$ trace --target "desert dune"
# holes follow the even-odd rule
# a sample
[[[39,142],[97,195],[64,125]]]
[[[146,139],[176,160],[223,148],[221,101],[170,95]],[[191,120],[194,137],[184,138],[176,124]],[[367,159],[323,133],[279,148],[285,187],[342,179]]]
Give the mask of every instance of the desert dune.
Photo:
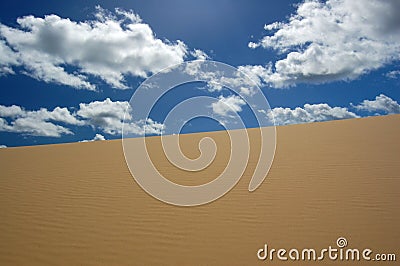
[[[144,192],[132,177],[126,165],[120,140],[9,148],[0,150],[0,265],[219,265],[281,264],[279,260],[258,260],[256,252],[266,244],[272,248],[311,248],[320,249],[336,245],[337,237],[346,237],[349,248],[369,248],[376,252],[396,254],[399,261],[400,217],[399,201],[400,197],[400,115],[385,116],[277,127],[277,144],[274,162],[264,183],[251,194],[247,189],[257,159],[257,129],[249,129],[252,150],[248,167],[240,181],[228,194],[209,204],[193,207],[178,207],[161,202]],[[197,141],[205,136],[213,137],[220,148],[212,165],[201,172],[187,172],[173,167],[162,154],[159,137],[149,137],[149,153],[156,167],[172,181],[186,185],[196,185],[208,182],[223,170],[229,154],[229,143],[226,132],[200,133],[180,136],[183,150],[190,158],[198,157]],[[326,259],[316,262],[281,262],[287,265],[340,264]],[[344,265],[367,264],[372,262],[341,261]],[[395,265],[397,262],[381,262],[386,265]]]

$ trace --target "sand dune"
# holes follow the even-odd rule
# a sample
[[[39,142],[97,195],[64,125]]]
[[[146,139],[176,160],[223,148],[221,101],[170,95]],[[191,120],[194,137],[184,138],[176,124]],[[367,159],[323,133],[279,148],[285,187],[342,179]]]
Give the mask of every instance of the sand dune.
[[[186,265],[197,264],[228,265],[279,264],[279,261],[258,261],[256,253],[265,243],[274,248],[310,248],[321,249],[335,244],[337,237],[346,237],[351,248],[370,248],[377,252],[396,253],[399,261],[400,217],[399,201],[400,197],[400,115],[277,127],[277,148],[274,162],[266,180],[255,192],[249,193],[247,189],[256,160],[257,136],[251,139],[252,154],[248,168],[237,186],[225,196],[210,204],[189,208],[172,206],[161,202],[146,194],[131,177],[125,162],[120,141],[108,141],[0,149],[0,265],[144,265],[153,264]],[[151,138],[150,146],[152,158],[159,169],[173,181],[188,185],[204,183],[221,171],[227,159],[226,153],[218,153],[214,165],[198,173],[189,173],[173,168],[160,153],[159,138]],[[229,146],[225,132],[187,135],[183,137],[184,149],[192,158],[199,154],[193,147],[198,139],[207,135],[215,138],[218,145]],[[287,265],[333,264],[327,260],[316,262],[286,262]],[[355,262],[342,263],[354,266]],[[396,265],[386,261],[384,265]],[[367,262],[358,262],[361,266]],[[248,130],[254,135],[255,130]]]

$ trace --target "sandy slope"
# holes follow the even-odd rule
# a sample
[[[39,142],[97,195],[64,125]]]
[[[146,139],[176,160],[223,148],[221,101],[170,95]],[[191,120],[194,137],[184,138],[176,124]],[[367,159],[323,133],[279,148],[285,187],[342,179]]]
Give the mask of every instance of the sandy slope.
[[[226,265],[273,264],[269,261],[257,261],[256,251],[267,243],[273,248],[311,248],[320,249],[335,245],[338,236],[346,236],[350,247],[363,249],[368,247],[377,252],[395,252],[399,262],[400,216],[399,202],[400,198],[400,115],[391,116],[277,127],[278,140],[275,160],[269,175],[260,188],[250,194],[247,189],[256,158],[257,138],[252,139],[253,151],[249,167],[238,185],[224,197],[208,205],[188,208],[167,205],[149,196],[135,183],[125,164],[120,141],[110,141],[0,149],[0,265],[22,264],[27,265],[74,265],[173,264],[211,264]],[[150,146],[153,161],[170,179],[186,185],[204,183],[220,172],[226,160],[226,152],[219,153],[214,165],[199,173],[188,173],[175,169],[160,155],[157,138],[152,138]],[[197,152],[193,145],[204,133],[184,138],[189,156],[195,157]],[[225,133],[210,133],[222,147],[229,147]],[[328,259],[314,264],[332,264]],[[304,262],[286,264],[305,265]],[[397,265],[386,261],[385,265]]]

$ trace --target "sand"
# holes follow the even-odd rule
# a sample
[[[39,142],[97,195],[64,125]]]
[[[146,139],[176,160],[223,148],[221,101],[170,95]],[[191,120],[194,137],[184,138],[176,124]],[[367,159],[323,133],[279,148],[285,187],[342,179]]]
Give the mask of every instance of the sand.
[[[257,251],[267,243],[271,248],[310,248],[321,249],[336,245],[336,239],[341,236],[347,239],[349,248],[369,248],[377,252],[396,253],[399,262],[400,216],[399,202],[400,198],[400,115],[277,127],[277,149],[271,170],[265,181],[255,192],[249,193],[248,186],[257,156],[258,138],[252,138],[252,154],[248,168],[237,186],[216,202],[196,207],[177,207],[163,203],[146,194],[132,178],[125,162],[120,140],[0,149],[0,265],[184,265],[200,264],[225,265],[280,264],[278,260],[257,260]],[[159,151],[158,137],[150,139],[151,156],[157,167],[173,181],[188,185],[204,184],[221,171],[226,160],[228,143],[224,132],[185,135],[181,141],[188,156],[195,157],[198,152],[194,147],[196,140],[211,135],[222,148],[213,165],[201,172],[189,173],[173,168]],[[342,264],[327,259],[317,262],[283,262],[287,265]],[[346,265],[363,265],[372,263],[362,262],[340,262]],[[396,262],[385,262],[384,265],[396,265]],[[254,128],[250,133],[256,136]]]

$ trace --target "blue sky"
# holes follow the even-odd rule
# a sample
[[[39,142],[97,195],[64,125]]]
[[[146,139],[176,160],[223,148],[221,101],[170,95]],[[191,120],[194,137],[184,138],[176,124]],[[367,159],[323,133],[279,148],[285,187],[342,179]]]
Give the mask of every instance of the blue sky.
[[[270,103],[269,114],[274,116],[277,124],[291,124],[399,113],[400,57],[400,21],[396,12],[400,8],[397,0],[375,1],[313,1],[154,1],[6,1],[0,5],[0,144],[9,147],[18,146],[120,138],[123,113],[131,96],[145,79],[165,67],[198,58],[219,61],[239,68],[257,83]],[[163,118],[174,104],[184,99],[201,95],[209,95],[216,99],[213,111],[229,118],[229,112],[221,107],[227,104],[241,115],[247,126],[255,126],[252,117],[239,97],[223,91],[204,89],[205,84],[194,84],[190,86],[181,86],[164,97],[154,115],[151,127],[155,134],[162,132]],[[183,133],[223,129],[221,125],[209,119],[199,119],[185,125]],[[141,125],[132,120],[136,134],[141,135]]]

